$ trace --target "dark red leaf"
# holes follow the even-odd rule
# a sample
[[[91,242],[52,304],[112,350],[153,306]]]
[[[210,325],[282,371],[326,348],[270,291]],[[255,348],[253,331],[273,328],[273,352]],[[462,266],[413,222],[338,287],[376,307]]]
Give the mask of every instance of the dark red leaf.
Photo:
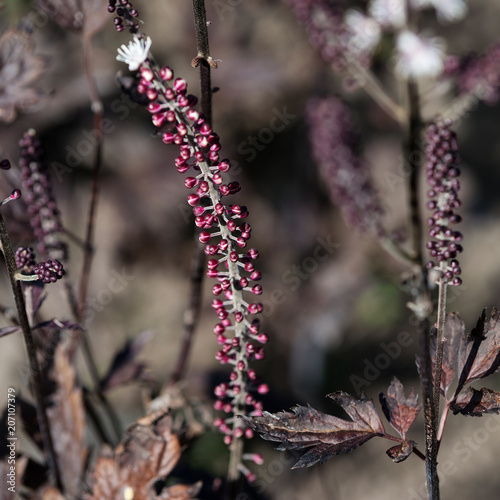
[[[407,459],[411,454],[416,443],[411,440],[405,440],[400,444],[390,448],[385,452],[395,463],[399,463]]]
[[[118,386],[122,386],[134,382],[150,382],[154,381],[152,374],[148,371],[145,363],[136,360],[145,345],[151,340],[153,336],[152,332],[147,330],[138,335],[135,339],[128,341],[125,345],[116,355],[108,371],[103,377],[101,383],[101,390],[106,391]]]
[[[458,366],[460,375],[459,386],[459,390],[466,384],[485,377],[496,372],[500,367],[500,312],[495,308],[493,308],[490,319],[486,320],[485,310],[478,321],[476,326],[462,343],[460,347]]]
[[[483,413],[487,413],[500,414],[500,393],[486,388],[482,388],[479,390],[470,387],[465,391],[461,392],[450,407],[454,414],[460,413],[464,415],[473,416],[482,416]]]
[[[407,399],[405,396],[403,385],[395,376],[388,389],[387,395],[380,392],[379,397],[382,408],[385,415],[392,427],[405,439],[406,433],[414,421],[420,410],[421,406],[418,402],[418,395],[416,395],[413,386]]]
[[[294,466],[293,468],[308,467],[320,462],[324,462],[332,456],[350,452],[375,436],[381,436],[386,433],[372,401],[363,394],[360,400],[341,391],[330,395],[334,402],[342,407],[352,420],[347,420],[322,413],[310,406],[305,407],[301,406],[294,407],[291,412],[281,412],[274,414],[266,412],[260,417],[242,417],[252,429],[262,434],[263,439],[280,442],[278,449],[301,449],[311,447]]]
[[[153,487],[154,483],[168,476],[180,458],[181,450],[179,441],[176,435],[172,433],[172,420],[169,414],[162,410],[140,419],[127,430],[124,438],[114,451],[105,449],[97,459],[92,478],[92,486],[93,494],[85,496],[87,500],[114,500],[118,498],[134,498],[134,500],[152,500],[158,498],[188,500],[196,496],[200,488],[200,484],[188,486],[180,485],[176,488],[164,490],[157,496]]]

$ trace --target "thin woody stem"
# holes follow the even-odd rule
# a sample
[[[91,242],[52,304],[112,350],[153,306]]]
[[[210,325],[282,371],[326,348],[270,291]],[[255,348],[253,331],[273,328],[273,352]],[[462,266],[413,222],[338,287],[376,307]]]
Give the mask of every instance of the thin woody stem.
[[[103,116],[103,106],[92,72],[91,64],[92,58],[91,38],[85,35],[82,40],[83,46],[85,74],[90,97],[94,123],[94,134],[95,142],[93,162],[93,175],[91,196],[88,210],[85,239],[83,243],[84,255],[75,313],[76,319],[80,324],[83,320],[88,291],[92,262],[94,254],[93,244],[94,240],[95,224],[99,195],[103,140],[102,122]],[[121,426],[117,416],[105,395],[100,389],[100,377],[86,332],[82,330],[80,335],[74,335],[71,348],[74,352],[79,342],[80,343],[92,382],[94,392],[103,406],[109,418],[117,440],[121,437]]]
[[[63,491],[60,473],[56,454],[52,437],[44,399],[42,374],[38,360],[33,336],[27,315],[24,297],[21,286],[21,282],[16,279],[17,268],[14,254],[3,216],[0,210],[0,238],[13,293],[15,300],[15,304],[18,316],[18,321],[23,333],[25,346],[29,361],[30,377],[39,427],[49,470],[49,476],[52,483],[58,490]]]

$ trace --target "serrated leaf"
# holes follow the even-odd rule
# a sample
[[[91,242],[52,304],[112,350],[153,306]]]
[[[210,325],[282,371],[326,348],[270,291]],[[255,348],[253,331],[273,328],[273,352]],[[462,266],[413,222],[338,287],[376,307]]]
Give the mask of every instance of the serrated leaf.
[[[404,393],[404,389],[402,384],[395,376],[388,389],[387,395],[380,393],[379,398],[384,414],[391,425],[405,440],[406,433],[413,423],[417,416],[421,408],[421,404],[418,403],[418,395],[416,395],[412,386],[408,399]]]
[[[386,453],[391,459],[394,463],[399,463],[407,459],[411,454],[416,443],[411,440],[406,440],[401,443],[387,450]]]
[[[481,416],[485,413],[500,414],[500,393],[483,387],[479,390],[470,387],[465,391],[461,392],[458,396],[452,403],[450,407],[454,414],[461,414],[471,416]]]
[[[113,500],[124,497],[125,492],[133,496],[134,500],[151,500],[159,498],[187,500],[195,497],[200,488],[200,484],[176,488],[163,490],[158,497],[153,487],[154,483],[168,476],[180,458],[181,450],[179,441],[176,435],[172,433],[172,420],[169,414],[164,411],[159,411],[140,419],[127,429],[125,437],[114,451],[106,447],[101,453],[96,462],[92,476],[92,494],[84,497],[88,500]]]
[[[332,456],[349,452],[360,446],[375,436],[381,436],[386,433],[372,400],[363,395],[360,400],[342,392],[338,392],[330,395],[334,402],[343,408],[352,420],[347,420],[323,413],[310,406],[295,406],[291,412],[281,412],[274,414],[266,412],[260,417],[242,417],[245,422],[254,430],[261,433],[263,439],[280,442],[278,449],[300,449],[312,447],[312,449],[305,453],[293,468],[309,467],[319,462],[324,462]]]
[[[484,310],[475,327],[466,338],[461,344],[458,363],[458,372],[460,373],[459,390],[465,385],[494,373],[500,368],[500,312],[495,308],[493,308],[490,319],[486,320],[486,315]]]

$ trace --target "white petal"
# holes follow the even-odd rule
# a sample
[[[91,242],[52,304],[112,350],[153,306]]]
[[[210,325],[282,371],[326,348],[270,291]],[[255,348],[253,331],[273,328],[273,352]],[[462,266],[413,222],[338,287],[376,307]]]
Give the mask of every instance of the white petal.
[[[368,7],[368,13],[379,23],[384,27],[401,28],[406,24],[406,4],[404,0],[371,0],[371,1]]]
[[[349,45],[348,49],[353,51],[355,53],[369,53],[373,51],[379,42],[381,31],[380,25],[376,21],[353,9],[349,9],[345,14],[344,21],[350,33]]]
[[[437,38],[432,38],[420,36],[408,30],[404,30],[397,36],[396,47],[397,52],[395,70],[397,75],[404,78],[417,78],[437,77],[444,70],[444,40]]]

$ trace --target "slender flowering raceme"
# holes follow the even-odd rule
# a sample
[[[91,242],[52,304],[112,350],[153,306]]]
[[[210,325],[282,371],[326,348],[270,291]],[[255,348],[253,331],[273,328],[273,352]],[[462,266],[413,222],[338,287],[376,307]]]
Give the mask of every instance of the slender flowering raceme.
[[[384,212],[372,183],[367,164],[357,156],[358,140],[353,131],[352,119],[349,110],[339,98],[334,97],[311,99],[307,109],[307,118],[310,130],[309,135],[313,155],[318,164],[321,174],[329,185],[332,202],[339,206],[347,223],[363,233],[367,232],[376,237],[381,237],[384,233],[382,225],[382,216]]]
[[[427,222],[430,228],[429,235],[433,239],[426,244],[433,259],[426,265],[430,269],[436,268],[441,271],[446,284],[458,286],[463,282],[458,276],[462,273],[456,256],[464,250],[459,243],[463,237],[461,233],[451,228],[462,220],[456,211],[461,205],[458,195],[460,184],[458,178],[460,171],[457,167],[459,162],[458,147],[456,135],[451,129],[451,120],[438,120],[430,126],[427,133],[426,159],[427,181],[430,187],[427,195],[429,199],[427,206],[433,213]]]
[[[252,432],[236,415],[259,415],[262,408],[251,393],[267,393],[267,386],[258,382],[256,374],[249,366],[250,361],[264,358],[263,344],[267,342],[267,335],[260,332],[260,321],[253,316],[262,311],[262,304],[254,300],[263,292],[258,282],[262,275],[255,269],[254,261],[259,255],[255,249],[246,250],[251,233],[251,227],[245,220],[248,215],[248,209],[242,205],[227,203],[226,198],[240,190],[239,182],[226,182],[224,176],[230,168],[230,161],[218,157],[221,148],[218,135],[214,133],[202,114],[194,109],[197,99],[188,93],[185,79],[174,78],[173,71],[167,67],[160,68],[153,64],[150,58],[145,58],[139,65],[140,77],[138,91],[149,98],[148,110],[151,114],[153,124],[159,129],[164,143],[178,145],[179,155],[174,162],[179,173],[185,174],[184,185],[190,191],[187,200],[193,211],[196,225],[200,230],[199,239],[205,246],[205,252],[208,257],[207,276],[217,281],[213,288],[214,299],[212,305],[219,320],[213,329],[220,348],[216,355],[218,362],[232,366],[230,380],[214,389],[218,399],[214,406],[228,415],[224,418],[218,418],[215,423],[225,435],[224,441],[229,445],[235,438],[252,437]],[[131,44],[145,43],[137,38]]]
[[[63,229],[59,212],[53,195],[50,181],[48,175],[48,168],[41,142],[34,130],[30,129],[24,135],[20,141],[20,156],[19,165],[21,169],[22,184],[24,197],[28,206],[28,212],[30,216],[30,222],[37,240],[37,251],[44,258],[65,260],[67,253],[67,245],[60,240],[60,234]]]

